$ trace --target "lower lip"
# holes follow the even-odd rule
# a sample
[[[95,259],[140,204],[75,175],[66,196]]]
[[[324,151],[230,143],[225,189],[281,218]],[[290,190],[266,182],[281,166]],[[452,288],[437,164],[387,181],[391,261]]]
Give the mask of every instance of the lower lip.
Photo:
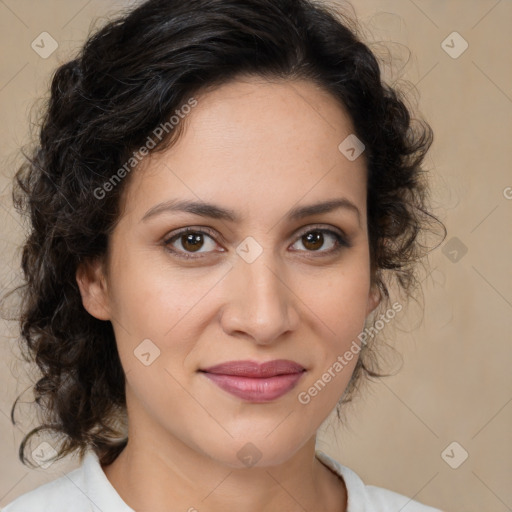
[[[302,376],[305,372],[281,375],[267,378],[253,378],[220,374],[214,374],[205,372],[204,375],[214,382],[219,387],[237,397],[247,401],[256,402],[267,402],[275,400],[288,392],[295,387]]]

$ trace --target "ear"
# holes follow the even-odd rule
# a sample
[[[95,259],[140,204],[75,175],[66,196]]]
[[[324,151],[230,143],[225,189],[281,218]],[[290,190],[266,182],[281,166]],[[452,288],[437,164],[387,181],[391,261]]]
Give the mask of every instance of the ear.
[[[372,284],[369,292],[367,305],[366,316],[375,310],[380,303],[382,298],[379,290],[376,284]]]
[[[81,262],[77,268],[76,275],[76,280],[80,290],[83,305],[87,312],[97,319],[104,320],[110,320],[110,314],[106,280],[104,274],[103,261],[100,257],[95,259]]]

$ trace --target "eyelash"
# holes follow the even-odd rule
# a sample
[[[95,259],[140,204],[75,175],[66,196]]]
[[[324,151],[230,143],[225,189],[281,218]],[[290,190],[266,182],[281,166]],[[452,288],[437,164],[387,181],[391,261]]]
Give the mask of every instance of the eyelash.
[[[187,227],[176,232],[171,236],[164,240],[164,244],[167,250],[178,257],[186,259],[198,259],[205,256],[193,256],[189,253],[178,251],[169,247],[173,241],[182,236],[190,233],[207,235],[215,240],[215,232],[208,228],[197,229],[192,227]],[[297,240],[310,233],[320,232],[321,233],[326,233],[334,237],[337,245],[335,248],[327,251],[304,251],[307,252],[314,253],[318,252],[321,256],[311,256],[314,257],[318,257],[335,254],[345,248],[349,248],[351,245],[346,237],[333,230],[312,226],[298,235]],[[207,253],[197,253],[200,254],[209,254]],[[304,252],[299,250],[298,252]]]

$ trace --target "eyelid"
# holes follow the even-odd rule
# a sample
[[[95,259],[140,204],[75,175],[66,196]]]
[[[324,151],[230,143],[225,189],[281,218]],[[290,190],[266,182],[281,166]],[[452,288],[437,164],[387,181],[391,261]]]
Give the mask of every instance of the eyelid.
[[[175,230],[168,234],[164,236],[163,241],[165,243],[169,243],[170,240],[179,236],[190,232],[193,233],[205,233],[209,235],[213,240],[217,237],[221,239],[224,244],[226,241],[222,235],[215,230],[211,228],[204,226],[189,226]]]
[[[335,232],[341,236],[348,241],[348,235],[341,229],[337,227],[331,225],[325,224],[312,224],[306,226],[302,229],[299,230],[295,236],[299,237],[311,231],[319,230],[326,231],[331,231]]]

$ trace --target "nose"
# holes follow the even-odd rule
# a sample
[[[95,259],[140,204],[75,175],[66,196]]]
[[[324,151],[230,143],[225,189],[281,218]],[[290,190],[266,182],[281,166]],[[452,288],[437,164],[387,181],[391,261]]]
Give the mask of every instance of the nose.
[[[221,320],[224,331],[231,336],[243,336],[248,337],[255,343],[262,345],[269,345],[281,339],[285,334],[295,330],[299,324],[300,318],[297,305],[300,301],[286,281],[286,273],[272,265],[271,259],[264,256],[265,252],[252,263],[248,263],[241,258],[236,262],[226,278],[228,301],[223,310]]]

